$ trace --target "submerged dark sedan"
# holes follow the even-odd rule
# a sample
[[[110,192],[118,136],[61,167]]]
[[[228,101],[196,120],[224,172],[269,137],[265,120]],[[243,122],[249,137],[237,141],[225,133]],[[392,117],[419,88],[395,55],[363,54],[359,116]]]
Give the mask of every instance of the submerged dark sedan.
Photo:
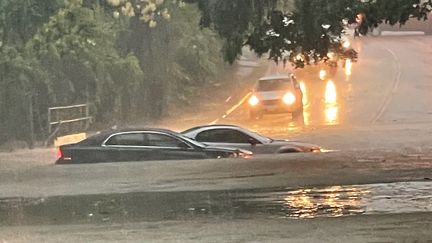
[[[201,159],[218,158],[235,158],[239,157],[244,158],[252,156],[252,152],[236,148],[229,148],[209,146],[193,140],[181,134],[171,131],[163,129],[128,129],[124,130],[107,132],[95,135],[75,144],[60,146],[57,152],[57,159],[56,164],[94,163],[101,162],[134,161],[167,160]]]
[[[276,140],[272,139],[238,126],[230,125],[210,125],[206,126],[202,126],[191,128],[181,133],[195,140],[211,146],[226,146],[249,150],[256,154],[286,153],[305,152],[321,152],[320,146],[312,144],[301,142],[282,140]]]

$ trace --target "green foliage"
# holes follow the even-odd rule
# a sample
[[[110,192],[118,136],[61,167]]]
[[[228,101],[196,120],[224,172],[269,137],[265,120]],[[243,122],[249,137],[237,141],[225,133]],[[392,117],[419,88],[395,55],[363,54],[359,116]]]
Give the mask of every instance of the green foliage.
[[[117,18],[113,11],[121,10],[125,5],[114,7],[105,1],[87,0],[49,0],[45,1],[29,0],[0,0],[0,133],[1,141],[12,139],[24,140],[30,137],[30,112],[29,103],[33,104],[34,122],[37,134],[46,139],[47,107],[91,102],[96,121],[105,125],[136,119],[158,118],[167,113],[167,107],[185,104],[198,87],[210,82],[224,65],[220,54],[221,42],[215,32],[199,27],[200,13],[197,7],[193,5],[184,6],[170,1],[158,5],[161,11],[161,17],[151,17],[157,22],[157,26],[152,25],[140,16],[124,16]],[[175,21],[170,21],[172,15]]]
[[[70,3],[64,9],[60,9],[57,14],[50,18],[50,21],[41,28],[28,45],[28,51],[38,59],[42,68],[47,71],[51,79],[50,88],[51,101],[53,105],[65,105],[77,103],[95,103],[98,113],[98,119],[127,119],[127,113],[120,108],[132,105],[133,100],[126,100],[123,95],[130,99],[136,96],[133,92],[144,75],[138,67],[136,58],[132,55],[121,57],[115,47],[115,41],[116,35],[113,22],[107,22],[107,17],[101,9],[92,9],[83,7],[78,3]]]
[[[32,100],[37,100],[45,95],[46,77],[44,72],[38,68],[37,60],[27,56],[24,50],[26,41],[29,41],[42,23],[48,20],[49,16],[59,7],[62,1],[51,0],[43,1],[19,0],[4,0],[0,2],[0,115],[0,136],[4,142],[8,139],[22,139],[28,137],[29,131],[28,127],[29,121],[28,103]]]
[[[166,3],[165,6],[171,10],[172,21],[160,22],[156,28],[150,26],[138,16],[127,18],[128,29],[122,36],[119,42],[121,52],[132,52],[137,54],[141,68],[144,72],[146,82],[141,86],[144,96],[142,102],[150,105],[143,107],[142,112],[152,118],[158,118],[167,113],[167,108],[172,104],[187,103],[189,97],[200,86],[210,81],[224,64],[220,55],[221,46],[220,41],[212,31],[199,29],[200,16],[197,7],[193,5],[187,5],[178,9],[177,3]]]

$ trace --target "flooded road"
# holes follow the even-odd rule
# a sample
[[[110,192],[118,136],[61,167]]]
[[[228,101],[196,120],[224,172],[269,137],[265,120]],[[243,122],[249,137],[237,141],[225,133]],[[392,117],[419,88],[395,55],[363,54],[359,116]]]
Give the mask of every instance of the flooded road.
[[[291,219],[347,216],[369,214],[394,214],[420,212],[432,212],[432,182],[402,182],[398,183],[340,186],[292,189],[273,189],[189,192],[152,192],[71,196],[40,198],[8,198],[0,199],[0,225],[78,224],[85,223],[119,223],[149,221],[176,220],[203,218],[219,218],[232,219],[253,218],[259,216],[266,218],[282,218]]]
[[[281,217],[292,218],[340,217],[340,216],[364,214],[390,214],[399,213],[428,212],[432,212],[432,183],[426,182],[402,182],[398,183],[345,186],[336,186],[321,188],[308,188],[296,190],[280,191],[259,193],[251,195],[245,197],[244,201],[250,203],[263,203],[263,206],[271,211],[272,208],[276,209],[275,214]]]
[[[296,75],[303,92],[303,115],[301,119],[293,120],[291,114],[266,115],[260,120],[249,119],[248,114],[249,108],[247,102],[233,107],[218,118],[215,123],[226,124],[235,124],[249,128],[269,136],[290,137],[297,134],[328,127],[333,128],[343,128],[355,126],[368,127],[375,125],[384,125],[430,123],[432,101],[429,96],[431,87],[429,83],[430,77],[429,71],[424,64],[431,61],[429,56],[422,59],[412,58],[426,50],[430,50],[431,37],[410,37],[399,39],[384,38],[352,41],[354,48],[360,52],[361,57],[358,62],[341,62],[334,72],[327,70],[323,76],[321,72],[329,68],[325,66],[309,66],[304,69],[294,69],[272,63],[268,63],[268,70],[262,76],[291,72]]]

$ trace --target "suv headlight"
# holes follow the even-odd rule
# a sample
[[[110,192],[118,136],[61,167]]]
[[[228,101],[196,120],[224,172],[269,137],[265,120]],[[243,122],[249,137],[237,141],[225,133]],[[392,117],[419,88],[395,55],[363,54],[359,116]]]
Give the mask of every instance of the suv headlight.
[[[289,92],[285,94],[283,98],[283,102],[288,105],[291,105],[295,103],[296,102],[296,98],[294,94],[291,92]]]
[[[254,106],[258,105],[259,101],[258,97],[254,95],[252,95],[249,99],[248,103],[252,106]]]

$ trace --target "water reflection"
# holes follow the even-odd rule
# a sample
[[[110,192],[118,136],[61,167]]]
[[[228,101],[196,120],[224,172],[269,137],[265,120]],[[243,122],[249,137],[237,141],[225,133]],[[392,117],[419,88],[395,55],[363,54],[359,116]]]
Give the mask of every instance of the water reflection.
[[[307,126],[311,125],[313,115],[323,114],[324,115],[323,119],[325,124],[330,125],[335,125],[339,124],[339,117],[340,107],[338,101],[338,95],[336,85],[334,81],[328,80],[325,84],[325,90],[323,91],[321,87],[317,84],[308,83],[309,87],[307,85],[303,80],[299,82],[303,95],[303,103],[304,107],[303,116],[303,125]],[[318,97],[318,94],[322,94],[324,91],[324,102],[323,106],[316,106],[317,103],[315,103]]]
[[[337,94],[335,85],[333,81],[332,80],[328,80],[326,84],[325,97],[325,103],[328,104],[336,104],[337,102]]]
[[[304,107],[303,112],[303,125],[308,126],[310,125],[310,121],[311,117],[309,109],[310,105],[310,101],[309,99],[310,93],[309,95],[308,89],[304,81],[300,81],[299,84],[300,84],[300,88],[303,94],[302,101]]]
[[[303,95],[302,100],[303,105],[308,105],[309,101],[308,95],[308,91],[304,81],[300,81],[299,83],[300,87],[301,90]]]
[[[333,125],[335,125],[339,123],[339,108],[337,96],[337,92],[335,84],[332,80],[328,80],[326,84],[325,93],[325,118],[326,124]]]
[[[284,199],[286,207],[290,209],[290,215],[300,218],[313,218],[325,215],[331,217],[339,217],[344,215],[365,213],[365,211],[361,203],[361,199],[367,194],[371,192],[367,190],[361,190],[360,188],[350,187],[335,186],[322,189],[304,189],[288,192]]]
[[[346,80],[349,80],[349,78],[352,74],[352,61],[349,59],[347,59],[345,65],[345,70]]]

